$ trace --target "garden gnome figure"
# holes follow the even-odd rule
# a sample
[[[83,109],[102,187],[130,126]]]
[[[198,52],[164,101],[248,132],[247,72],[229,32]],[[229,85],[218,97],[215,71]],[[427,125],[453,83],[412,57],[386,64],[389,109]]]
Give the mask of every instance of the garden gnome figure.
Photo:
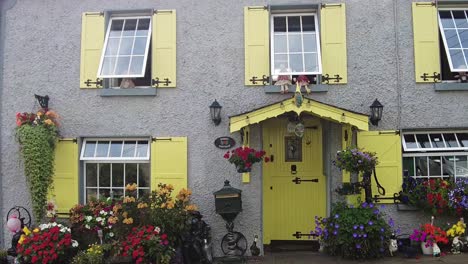
[[[398,251],[398,245],[396,237],[394,233],[393,232],[390,238],[389,249],[389,251],[391,256],[393,256],[393,252],[394,253]]]
[[[275,83],[276,86],[280,86],[280,92],[281,94],[288,93],[289,91],[289,85],[291,85],[292,84],[291,79],[291,75],[281,75],[279,74],[291,72],[291,70],[287,68],[286,67],[284,64],[280,64],[280,69],[275,70],[275,74],[278,75],[277,80]]]
[[[254,240],[250,248],[250,249],[252,256],[259,256],[260,254],[260,250],[257,246],[257,243],[258,237],[256,234],[254,237]]]
[[[461,252],[461,250],[463,246],[463,242],[460,241],[458,236],[455,236],[452,243],[451,253],[454,254],[460,254]]]
[[[305,90],[307,94],[310,94],[311,91],[309,87],[310,81],[307,76],[303,75],[299,75],[297,79],[296,83],[300,91],[304,85]]]

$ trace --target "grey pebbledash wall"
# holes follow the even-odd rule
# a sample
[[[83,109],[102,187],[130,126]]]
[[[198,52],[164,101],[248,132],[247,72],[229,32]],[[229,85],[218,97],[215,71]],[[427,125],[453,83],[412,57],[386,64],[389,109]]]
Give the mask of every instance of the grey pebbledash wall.
[[[0,77],[1,98],[0,161],[1,184],[0,205],[2,220],[9,208],[15,205],[30,207],[30,199],[22,170],[23,168],[14,134],[16,112],[37,110],[33,94],[50,95],[50,104],[62,117],[61,135],[68,137],[114,135],[188,136],[188,152],[189,186],[194,192],[193,197],[205,218],[212,226],[215,249],[219,255],[219,242],[225,232],[224,222],[214,211],[214,200],[212,192],[221,188],[225,179],[229,179],[234,187],[242,188],[244,210],[235,221],[237,229],[245,234],[250,245],[255,234],[262,236],[262,192],[261,166],[257,164],[253,170],[251,183],[242,185],[240,175],[221,157],[225,151],[214,148],[213,142],[216,137],[229,135],[228,116],[284,99],[285,95],[265,94],[262,87],[244,87],[244,26],[243,7],[252,5],[301,4],[319,4],[318,0],[227,1],[205,0],[189,0],[165,1],[143,0],[136,1],[118,0],[109,1],[93,0],[70,1],[66,0],[19,0],[2,2],[0,60],[4,69]],[[345,2],[347,19],[348,85],[328,86],[328,92],[313,94],[313,99],[366,114],[375,97],[384,105],[383,119],[375,129],[450,127],[468,127],[467,110],[468,91],[436,92],[432,84],[415,84],[412,34],[411,0],[345,0],[325,2]],[[81,14],[88,11],[147,9],[177,9],[177,89],[159,89],[156,97],[101,97],[98,89],[79,90]],[[215,127],[210,119],[208,107],[215,98],[223,105],[221,125]],[[341,135],[337,125],[330,125],[335,129],[329,136],[328,161],[340,147]],[[403,220],[398,222],[406,227],[423,220],[407,213],[402,217],[389,205],[387,211]],[[251,132],[253,147],[261,148],[261,125],[253,125]],[[334,189],[341,178],[341,173],[329,165],[330,189]],[[9,235],[4,231],[3,240],[9,247]],[[239,143],[240,136],[236,132],[233,136]],[[337,198],[329,192],[332,202]],[[8,9],[8,3],[16,3]]]

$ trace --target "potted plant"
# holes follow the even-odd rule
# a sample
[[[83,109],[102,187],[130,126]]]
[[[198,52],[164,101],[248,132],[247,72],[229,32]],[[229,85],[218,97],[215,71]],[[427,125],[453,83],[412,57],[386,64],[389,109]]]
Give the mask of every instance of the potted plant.
[[[224,155],[224,158],[228,160],[230,163],[235,165],[237,170],[239,173],[250,172],[253,164],[260,162],[264,159],[266,163],[269,161],[269,157],[264,157],[266,153],[262,150],[258,151],[252,148],[244,146],[231,151],[227,151]]]
[[[333,162],[340,170],[344,170],[349,172],[358,174],[363,173],[370,173],[375,167],[378,163],[378,160],[376,156],[375,157],[376,153],[372,152],[365,151],[361,149],[357,148],[348,148],[338,152],[336,158]]]
[[[455,224],[447,230],[447,236],[452,239],[451,252],[454,254],[458,254],[460,253],[462,248],[463,248],[463,243],[461,239],[460,239],[465,233],[466,225],[463,218],[459,218],[461,219]]]
[[[360,204],[361,196],[361,184],[358,182],[348,183],[350,182],[345,182],[339,187],[335,190],[339,195],[342,195],[346,197],[346,201],[348,205],[351,205],[356,207]]]
[[[7,251],[3,249],[0,249],[0,264],[8,264],[8,258],[7,258],[8,256]]]
[[[432,215],[431,219],[431,223],[427,223],[422,225],[419,229],[414,229],[412,234],[410,236],[410,240],[421,243],[421,248],[424,255],[433,255],[433,247],[438,243],[443,244],[447,244],[448,240],[447,233],[439,227],[438,227],[433,224],[434,218]]]

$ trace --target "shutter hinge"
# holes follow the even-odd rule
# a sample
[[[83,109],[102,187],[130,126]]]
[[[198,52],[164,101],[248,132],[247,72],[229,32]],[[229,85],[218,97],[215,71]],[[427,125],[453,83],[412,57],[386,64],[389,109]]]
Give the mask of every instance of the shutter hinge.
[[[154,137],[150,140],[153,142],[158,141],[172,141],[172,138],[168,137],[170,138],[160,138]]]
[[[263,75],[261,79],[255,76],[251,77],[253,78],[248,81],[252,82],[252,84],[256,84],[261,81],[263,85],[265,85],[269,83],[270,81],[270,77],[265,75]]]
[[[321,8],[323,8],[335,6],[342,6],[342,4],[340,3],[327,3],[329,4],[322,3],[321,6]]]
[[[91,79],[86,79],[88,80],[83,83],[85,83],[87,87],[91,87],[91,84],[95,84],[97,89],[98,88],[99,88],[100,85],[102,88],[103,84],[103,80],[98,78],[97,77],[96,81],[93,82]]]
[[[159,87],[159,84],[164,84],[164,86],[167,86],[172,82],[168,79],[170,78],[164,78],[164,81],[160,81],[159,78],[156,78],[151,80],[151,85],[154,86]]]
[[[336,77],[329,77],[329,74],[324,74],[326,75],[322,75],[322,82],[326,84],[330,84],[329,83],[330,80],[334,80],[335,83],[339,83],[343,78],[338,74],[334,75]]]
[[[438,73],[434,72],[432,76],[431,76],[427,73],[425,73],[421,76],[420,76],[424,81],[428,81],[431,78],[435,81],[433,82],[437,82],[437,80],[441,81],[440,74],[441,73]]]

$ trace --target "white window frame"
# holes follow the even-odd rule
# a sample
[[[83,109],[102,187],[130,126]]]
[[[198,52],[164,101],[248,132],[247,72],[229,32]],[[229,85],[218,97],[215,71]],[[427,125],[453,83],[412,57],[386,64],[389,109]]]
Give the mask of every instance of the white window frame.
[[[457,134],[468,134],[468,131],[425,131],[423,132],[407,132],[403,133],[401,138],[402,142],[403,150],[406,152],[435,152],[448,151],[452,152],[459,151],[468,151],[468,147],[461,147],[460,141],[458,138]],[[414,148],[408,148],[406,142],[405,136],[410,135],[414,135],[416,144],[420,145],[416,135],[427,135],[431,146],[430,148],[424,148],[420,147]],[[433,146],[432,141],[430,138],[430,134],[440,134],[446,147],[442,148],[438,148]],[[458,147],[447,147],[447,143],[445,141],[444,134],[453,134],[457,141]]]
[[[316,11],[311,12],[295,13],[276,13],[270,15],[270,40],[271,50],[270,54],[271,58],[270,61],[271,69],[271,73],[273,76],[286,75],[318,75],[322,73],[321,51],[320,40],[320,26],[318,22],[318,15]],[[316,41],[317,52],[318,72],[291,72],[283,73],[279,74],[275,73],[275,62],[274,39],[274,17],[289,17],[291,16],[314,16],[315,29]],[[302,54],[303,60],[303,70],[305,67],[305,58],[304,54],[309,53],[313,54],[313,52],[304,52],[304,47],[303,36],[304,32],[302,30],[302,17],[301,20],[301,29],[300,33],[302,41],[302,52],[296,54]],[[286,55],[288,58],[288,68],[289,66],[289,43],[288,32],[285,32],[286,38],[287,51]],[[287,18],[286,21],[287,24]]]
[[[101,57],[98,69],[97,76],[99,78],[141,78],[145,76],[146,68],[150,46],[151,37],[152,33],[152,25],[153,21],[151,16],[114,16],[110,18],[108,23],[105,38],[104,44],[102,50]],[[107,44],[109,39],[110,31],[112,24],[114,20],[138,19],[146,19],[150,19],[147,37],[147,41],[146,46],[144,58],[142,70],[141,74],[135,75],[130,74],[126,75],[102,75],[101,73],[104,59],[107,48]],[[135,42],[134,40],[132,48],[133,49]],[[131,60],[130,59],[129,68],[131,64]],[[135,34],[132,38],[136,38]],[[120,36],[120,40],[121,40],[123,36]],[[119,44],[119,50],[120,48],[120,42]],[[116,57],[119,58],[118,54]],[[135,30],[136,35],[137,30]],[[116,65],[117,67],[117,62]]]
[[[141,162],[148,161],[149,163],[150,157],[151,139],[145,138],[86,138],[82,143],[80,154],[80,160],[85,161],[99,161],[103,162],[116,161],[118,162],[133,161]],[[110,149],[113,141],[123,141],[122,150],[123,150],[126,141],[136,141],[135,152],[134,157],[109,157]],[[99,141],[104,141],[109,142],[108,157],[96,157],[97,146]],[[147,155],[144,157],[136,157],[136,152],[138,148],[138,141],[148,141]],[[84,157],[86,144],[89,141],[96,141],[96,144],[94,152],[94,157]]]
[[[468,72],[468,61],[463,48],[461,47],[459,48],[461,51],[463,55],[467,68],[463,69],[454,69],[447,42],[444,29],[447,29],[442,27],[442,22],[440,16],[440,11],[468,11],[468,8],[438,8],[437,12],[438,26],[440,34],[441,34],[445,50],[445,51],[451,72]],[[461,46],[461,42],[458,31],[458,28],[447,28],[448,29],[456,29],[457,31],[457,36]],[[467,21],[468,23],[468,18]]]
[[[464,152],[433,152],[429,153],[404,153],[403,158],[413,158],[413,166],[416,174],[416,158],[421,157],[425,157],[428,161],[429,157],[447,157],[464,156],[468,158],[468,153]],[[452,177],[456,180],[460,178],[468,178],[468,171],[464,174],[457,174],[457,167],[456,160],[454,160],[454,175],[443,175],[443,168],[445,166],[441,164],[440,175],[420,175],[422,176],[414,175],[408,175],[415,179],[420,179],[443,178]],[[430,174],[430,165],[426,160],[426,171]]]

